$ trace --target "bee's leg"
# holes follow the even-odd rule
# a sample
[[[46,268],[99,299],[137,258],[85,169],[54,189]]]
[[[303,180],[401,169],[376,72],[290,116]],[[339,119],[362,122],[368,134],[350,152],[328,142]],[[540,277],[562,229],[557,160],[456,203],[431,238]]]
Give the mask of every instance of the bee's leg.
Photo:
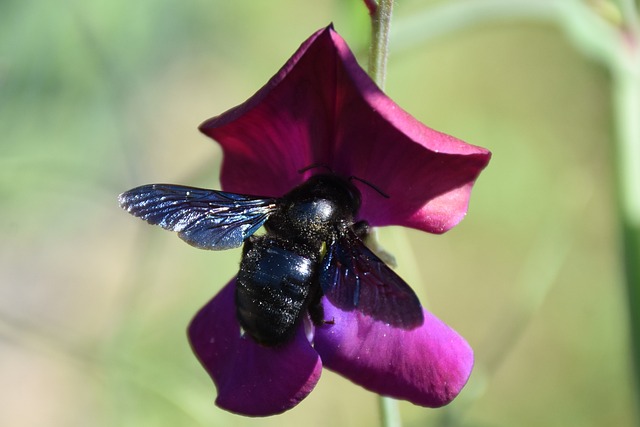
[[[324,311],[321,303],[321,299],[323,295],[321,288],[316,282],[311,288],[311,294],[309,295],[308,312],[311,319],[314,325],[319,326],[323,324],[327,323],[324,317]]]
[[[371,232],[371,228],[367,222],[363,220],[362,221],[356,222],[353,226],[353,230],[356,234],[361,240],[366,241],[367,237]]]

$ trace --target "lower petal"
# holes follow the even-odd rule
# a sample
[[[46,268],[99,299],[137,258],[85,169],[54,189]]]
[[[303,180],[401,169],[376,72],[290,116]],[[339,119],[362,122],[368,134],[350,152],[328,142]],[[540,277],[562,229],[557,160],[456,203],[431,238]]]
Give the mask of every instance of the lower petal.
[[[331,305],[325,298],[323,302],[326,318],[333,320],[315,329],[315,348],[321,356],[323,365],[367,389],[380,394],[406,400],[421,406],[438,407],[445,405],[455,398],[467,382],[473,366],[473,351],[463,338],[431,313],[424,311],[424,324],[410,331],[395,328],[355,311],[348,312],[342,311]]]
[[[250,338],[242,335],[236,316],[235,301],[235,278],[198,312],[188,328],[188,335],[194,352],[215,383],[218,393],[216,404],[226,410],[247,416],[266,416],[281,413],[295,406],[311,392],[320,377],[322,366],[321,360],[316,352],[310,345],[301,326],[292,342],[277,348],[264,347],[257,344]]]

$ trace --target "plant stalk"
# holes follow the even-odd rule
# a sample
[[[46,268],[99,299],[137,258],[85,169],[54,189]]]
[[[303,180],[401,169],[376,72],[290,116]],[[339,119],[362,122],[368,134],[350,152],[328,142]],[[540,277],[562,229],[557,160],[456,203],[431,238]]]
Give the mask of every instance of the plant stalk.
[[[629,311],[629,325],[631,341],[631,360],[633,365],[636,394],[634,401],[636,406],[636,415],[640,421],[640,327],[640,118],[640,50],[637,45],[629,47],[633,49],[631,60],[625,64],[619,64],[613,68],[613,92],[614,116],[616,131],[616,163],[619,231],[621,240],[621,250],[624,279],[627,295]],[[640,42],[637,38],[634,43]]]
[[[369,53],[369,59],[368,74],[382,90],[385,83],[388,52],[389,32],[393,7],[393,0],[379,0],[377,3],[370,0],[365,2],[370,12],[372,26],[371,41]]]
[[[365,4],[368,8],[371,19],[371,42],[369,52],[369,58],[368,73],[380,89],[384,89],[386,74],[386,68],[388,56],[388,52],[389,32],[392,14],[393,4],[393,0],[364,0]],[[401,419],[397,403],[394,399],[383,396],[378,396],[380,417],[382,427],[401,427]]]

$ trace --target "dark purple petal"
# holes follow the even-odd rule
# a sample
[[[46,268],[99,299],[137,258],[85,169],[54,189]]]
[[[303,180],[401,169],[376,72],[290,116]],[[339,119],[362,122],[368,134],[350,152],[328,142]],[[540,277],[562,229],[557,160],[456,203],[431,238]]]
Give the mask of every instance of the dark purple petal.
[[[466,383],[473,367],[473,352],[465,340],[453,330],[429,312],[424,311],[425,322],[421,327],[408,331],[392,327],[355,311],[345,312],[333,307],[324,297],[325,318],[333,321],[317,328],[314,337],[315,347],[322,359],[324,366],[376,393],[406,400],[421,406],[438,407],[447,404],[456,397]]]
[[[322,366],[319,356],[310,345],[304,332],[304,328],[300,327],[294,341],[278,348],[269,348],[258,345],[248,337],[241,336],[240,328],[236,318],[235,295],[235,278],[198,312],[188,328],[188,334],[193,350],[213,380],[218,390],[216,404],[226,410],[247,416],[266,416],[281,413],[295,406],[311,392],[320,377]]]
[[[244,103],[203,123],[200,127],[201,131],[219,142],[224,152],[221,176],[222,189],[236,193],[281,196],[305,180],[305,176],[297,171],[319,161],[331,166],[327,160],[332,154],[334,112],[332,107],[336,84],[332,81],[336,60],[331,44],[315,42],[330,30],[325,29],[317,32],[304,42],[296,53],[268,83]]]
[[[387,200],[382,198],[372,190],[361,184],[364,202],[359,216],[375,226],[398,225],[416,228],[435,233],[441,233],[456,225],[464,216],[467,210],[470,191],[475,180],[490,158],[488,150],[468,144],[453,137],[436,131],[422,124],[402,109],[381,91],[358,64],[345,42],[337,33],[330,31],[331,40],[340,58],[338,76],[339,105],[336,109],[335,143],[332,164],[335,169],[349,175],[354,175],[376,185],[391,197]]]
[[[366,185],[358,183],[363,193],[363,205],[359,216],[375,226],[402,225],[440,234],[457,224],[465,215],[473,183],[490,158],[489,152],[428,128],[404,111],[381,91],[360,67],[345,42],[332,28],[328,27],[317,32],[307,40],[278,73],[258,92],[243,104],[202,124],[201,130],[222,145],[224,156],[221,178],[223,189],[237,193],[279,196],[287,192],[315,171],[299,174],[298,170],[313,164],[322,164],[345,176],[354,175],[375,185],[392,197],[385,199]]]

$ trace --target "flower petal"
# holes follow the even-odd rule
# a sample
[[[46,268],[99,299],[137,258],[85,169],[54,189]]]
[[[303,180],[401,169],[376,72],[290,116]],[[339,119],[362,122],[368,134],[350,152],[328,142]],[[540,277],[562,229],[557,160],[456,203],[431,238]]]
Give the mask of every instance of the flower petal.
[[[384,199],[365,185],[360,185],[363,195],[363,204],[359,216],[374,226],[398,225],[421,229],[433,233],[441,233],[455,226],[465,215],[472,185],[491,157],[488,150],[474,146],[425,126],[401,108],[381,91],[357,63],[345,42],[337,33],[331,32],[331,40],[340,59],[337,81],[340,102],[336,108],[335,141],[332,164],[337,171],[343,171],[372,183],[389,195],[390,199]]]
[[[466,383],[473,367],[473,351],[463,338],[429,312],[424,311],[425,323],[419,328],[409,331],[394,328],[355,311],[349,312],[342,311],[331,305],[325,298],[323,302],[326,318],[334,321],[317,328],[314,337],[315,347],[322,359],[324,366],[376,393],[406,400],[421,406],[438,407],[447,404],[456,397]]]
[[[311,392],[320,377],[322,366],[321,360],[306,338],[303,327],[299,328],[297,335],[293,341],[281,347],[271,348],[260,346],[248,337],[242,336],[236,317],[235,298],[235,279],[199,311],[192,321],[188,329],[188,335],[193,349],[203,366],[208,372],[216,385],[218,392],[216,403],[219,407],[239,414],[253,416],[266,416],[281,413],[295,406]]]
[[[304,42],[293,56],[269,82],[244,103],[218,116],[206,121],[200,126],[200,130],[220,143],[224,154],[220,181],[224,190],[239,193],[281,196],[305,180],[305,176],[297,171],[330,156],[333,137],[332,133],[334,116],[332,106],[336,86],[332,76],[336,59],[330,44],[315,42],[320,38],[326,38],[327,28],[317,32]]]
[[[416,228],[435,233],[442,233],[457,224],[465,215],[473,182],[491,158],[488,151],[428,128],[404,111],[381,91],[358,64],[345,42],[330,26],[313,34],[276,75],[259,91],[244,103],[202,124],[200,129],[222,145],[224,156],[221,178],[223,189],[239,193],[281,196],[303,181],[314,170],[302,175],[297,170],[315,164],[321,164],[344,176],[355,176],[377,186],[391,197],[386,199],[365,184],[357,183],[363,193],[363,204],[359,216],[375,226],[398,225]]]

